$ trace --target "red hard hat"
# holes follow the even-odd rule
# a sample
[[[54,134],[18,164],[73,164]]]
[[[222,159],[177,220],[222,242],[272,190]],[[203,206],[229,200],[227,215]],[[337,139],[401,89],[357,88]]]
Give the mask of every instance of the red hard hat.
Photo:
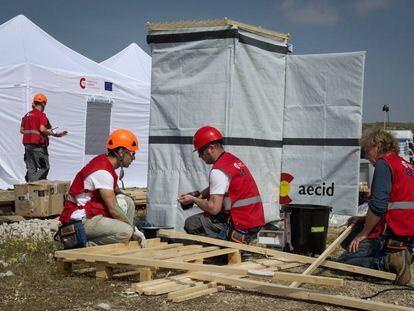
[[[221,140],[223,139],[223,135],[220,132],[220,131],[213,127],[209,126],[205,126],[198,129],[193,138],[193,142],[195,150],[193,151],[197,151],[201,149],[205,145],[214,141]]]

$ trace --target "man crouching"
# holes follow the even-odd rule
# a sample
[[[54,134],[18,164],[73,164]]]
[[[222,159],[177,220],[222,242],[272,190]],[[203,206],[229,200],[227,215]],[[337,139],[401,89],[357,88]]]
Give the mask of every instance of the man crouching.
[[[133,222],[135,207],[133,200],[126,195],[115,195],[120,192],[117,185],[118,176],[115,170],[121,168],[120,176],[122,181],[124,167],[129,167],[135,158],[135,153],[138,149],[138,141],[135,135],[128,130],[118,129],[111,133],[106,143],[108,153],[95,156],[76,176],[70,187],[60,219],[63,226],[59,233],[65,248],[83,247],[86,241],[88,246],[125,242],[132,240],[140,240],[141,247],[145,247],[146,242],[143,234],[134,227]],[[69,232],[77,230],[75,239]]]

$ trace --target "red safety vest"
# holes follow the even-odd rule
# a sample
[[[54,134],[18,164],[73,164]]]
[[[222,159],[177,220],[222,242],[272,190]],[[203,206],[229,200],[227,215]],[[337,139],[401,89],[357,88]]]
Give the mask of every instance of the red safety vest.
[[[398,236],[414,236],[414,167],[408,162],[394,153],[392,153],[387,156],[382,158],[386,161],[390,168],[392,173],[392,188],[386,214],[385,215],[376,226],[370,235],[369,238],[377,237],[388,227]]]
[[[224,172],[230,179],[228,192],[224,195],[223,210],[224,213],[230,213],[233,224],[235,228],[245,230],[265,225],[263,206],[259,191],[253,177],[248,169],[242,161],[233,155],[227,152],[225,152],[214,164],[212,169],[218,169]]]
[[[113,184],[114,192],[117,184],[118,177],[112,165],[105,154],[103,154],[95,157],[77,174],[68,192],[68,198],[65,202],[65,206],[60,216],[60,221],[63,223],[68,223],[73,212],[81,207],[85,209],[87,218],[91,218],[97,215],[103,215],[104,217],[113,218],[105,204],[100,194],[98,189],[91,191],[84,189],[84,182],[87,177],[94,172],[100,170],[106,170],[113,176],[114,182]],[[79,206],[74,202],[78,194],[89,192],[91,195],[91,200],[87,202],[85,206]]]
[[[36,109],[29,112],[22,118],[21,127],[23,127],[23,144],[26,145],[31,144],[48,146],[48,140],[40,131],[40,125],[47,127],[48,121],[46,115],[42,112]]]

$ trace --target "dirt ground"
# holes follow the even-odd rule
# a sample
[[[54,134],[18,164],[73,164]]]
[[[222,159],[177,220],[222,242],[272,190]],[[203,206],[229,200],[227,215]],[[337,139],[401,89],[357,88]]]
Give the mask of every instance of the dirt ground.
[[[57,273],[56,265],[52,255],[59,246],[53,243],[45,243],[35,244],[24,241],[15,241],[0,245],[0,258],[16,262],[7,267],[0,266],[0,272],[12,271],[14,276],[0,278],[0,310],[96,310],[99,303],[108,303],[112,310],[173,310],[182,311],[187,310],[244,311],[261,310],[347,310],[336,306],[285,299],[229,287],[223,292],[181,303],[167,302],[166,296],[147,296],[125,297],[121,294],[129,288],[130,283],[137,282],[137,278],[120,279],[104,281],[95,279],[94,274],[75,274],[69,277],[63,277]],[[311,289],[323,293],[338,294],[360,298],[372,295],[385,289],[392,288],[398,289],[380,294],[371,300],[384,302],[414,308],[414,289],[405,287],[399,287],[378,279],[365,279],[322,269],[319,275],[342,277],[345,281],[345,286],[337,288],[324,286],[302,285],[302,287]]]

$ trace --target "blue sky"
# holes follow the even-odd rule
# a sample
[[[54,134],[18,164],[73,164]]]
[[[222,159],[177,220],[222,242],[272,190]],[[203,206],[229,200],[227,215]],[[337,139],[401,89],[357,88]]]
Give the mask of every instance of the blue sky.
[[[359,51],[367,51],[365,75],[363,122],[383,121],[382,106],[386,103],[390,108],[390,121],[401,122],[414,122],[414,90],[412,74],[414,70],[414,1],[408,0],[271,0],[207,1],[173,0],[150,0],[146,1],[132,0],[90,0],[86,1],[74,0],[0,0],[0,23],[3,23],[19,14],[23,14],[44,30],[61,42],[80,53],[98,62],[110,57],[134,41],[149,54],[150,50],[146,43],[146,21],[155,22],[214,19],[225,17],[274,30],[291,34],[295,54],[305,54]]]

